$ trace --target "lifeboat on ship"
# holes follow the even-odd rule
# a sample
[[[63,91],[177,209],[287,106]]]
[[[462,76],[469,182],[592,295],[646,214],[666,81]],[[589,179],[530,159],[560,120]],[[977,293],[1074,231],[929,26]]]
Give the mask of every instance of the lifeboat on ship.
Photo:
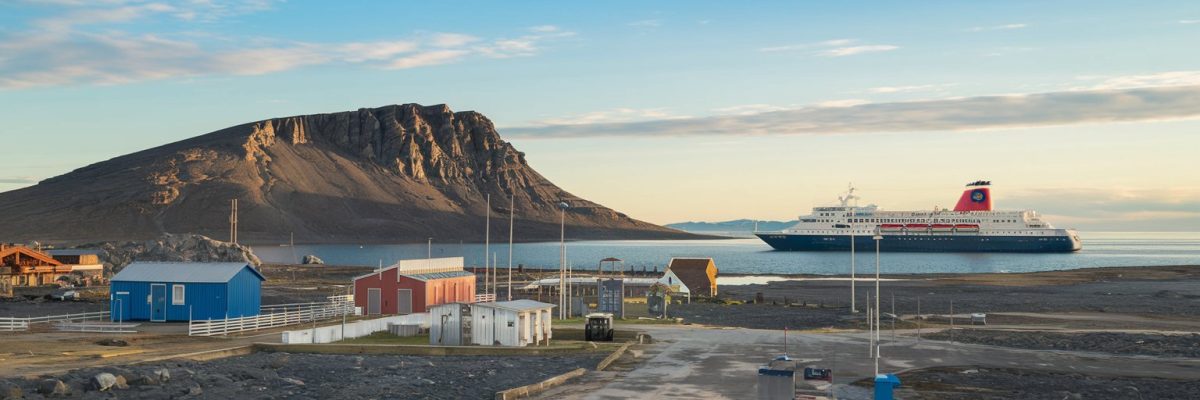
[[[905,227],[901,224],[881,224],[879,227],[882,232],[900,232]]]
[[[930,228],[930,224],[906,224],[905,227],[908,231],[922,231],[926,230]]]
[[[958,232],[966,232],[975,233],[979,232],[979,225],[973,224],[954,224],[954,230]]]
[[[954,228],[954,224],[932,224],[930,229],[934,232],[951,232]]]

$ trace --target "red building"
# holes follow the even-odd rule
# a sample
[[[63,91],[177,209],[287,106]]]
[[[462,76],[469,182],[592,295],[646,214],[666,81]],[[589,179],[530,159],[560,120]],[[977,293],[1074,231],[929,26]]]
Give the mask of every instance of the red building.
[[[449,258],[402,260],[394,265],[354,279],[354,301],[356,306],[362,308],[364,314],[370,315],[387,314],[405,314],[426,312],[428,307],[439,304],[454,303],[470,303],[475,301],[476,275],[463,270],[463,257]]]

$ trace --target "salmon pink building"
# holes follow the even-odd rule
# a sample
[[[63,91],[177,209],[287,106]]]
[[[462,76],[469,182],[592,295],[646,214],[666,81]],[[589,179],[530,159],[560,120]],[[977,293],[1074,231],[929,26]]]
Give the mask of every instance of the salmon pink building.
[[[354,278],[354,303],[367,315],[424,313],[433,305],[451,303],[471,303],[475,301],[476,275],[463,270],[463,257],[402,260],[394,265]]]

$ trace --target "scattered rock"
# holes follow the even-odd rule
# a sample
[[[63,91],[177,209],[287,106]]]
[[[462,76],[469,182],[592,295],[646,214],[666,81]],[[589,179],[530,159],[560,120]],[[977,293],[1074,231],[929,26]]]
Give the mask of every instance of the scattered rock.
[[[171,378],[171,374],[167,368],[156,368],[153,372],[155,379],[159,382],[163,383],[168,382]]]
[[[2,385],[0,385],[0,395],[2,395],[4,400],[13,400],[22,399],[24,395],[23,391],[20,386],[13,384],[9,383],[5,383]]]
[[[302,264],[309,265],[322,265],[326,263],[316,256],[311,254],[309,255],[305,255],[302,260]]]
[[[364,361],[364,358],[360,356],[355,356],[354,359],[355,366],[362,366]]]
[[[285,353],[281,353],[277,355],[270,361],[269,366],[274,369],[278,369],[282,368],[287,365],[290,358],[289,354]]]
[[[304,386],[305,384],[304,382],[298,379],[294,378],[286,377],[288,378],[282,378],[283,381],[299,386]]]
[[[91,378],[90,385],[91,389],[99,391],[105,391],[113,387],[117,382],[116,377],[110,373],[104,372],[98,374]]]
[[[46,379],[38,383],[37,392],[49,396],[67,396],[70,392],[69,387],[62,381],[57,379]]]
[[[128,383],[127,378],[123,375],[115,375],[115,382],[114,387],[121,390],[128,389]]]
[[[110,338],[100,340],[95,343],[102,346],[113,346],[124,347],[130,345],[126,341],[118,339]]]
[[[189,387],[187,391],[187,395],[192,396],[198,396],[202,394],[203,394],[203,389],[197,384],[193,384],[193,385]]]

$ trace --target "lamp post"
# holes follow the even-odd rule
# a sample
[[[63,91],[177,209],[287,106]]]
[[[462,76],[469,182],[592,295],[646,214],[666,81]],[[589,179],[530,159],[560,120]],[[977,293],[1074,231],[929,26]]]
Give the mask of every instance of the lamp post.
[[[856,275],[855,244],[854,223],[853,224],[854,213],[853,208],[851,212],[850,233],[851,276],[851,313],[857,313],[855,288],[856,284]]]
[[[875,320],[874,324],[875,328],[874,337],[876,349],[875,350],[875,374],[879,375],[879,334],[878,336],[880,319],[879,318],[880,303],[879,299],[880,295],[880,243],[883,237],[877,229],[873,238],[876,243],[876,265],[875,288],[875,306],[874,308],[876,311],[874,316]]]
[[[560,209],[560,274],[559,297],[559,312],[560,320],[566,320],[565,299],[566,262],[565,249],[565,210],[570,206],[565,202],[561,202],[557,205]]]
[[[432,237],[428,237],[427,250],[427,259],[431,259],[432,257]]]

